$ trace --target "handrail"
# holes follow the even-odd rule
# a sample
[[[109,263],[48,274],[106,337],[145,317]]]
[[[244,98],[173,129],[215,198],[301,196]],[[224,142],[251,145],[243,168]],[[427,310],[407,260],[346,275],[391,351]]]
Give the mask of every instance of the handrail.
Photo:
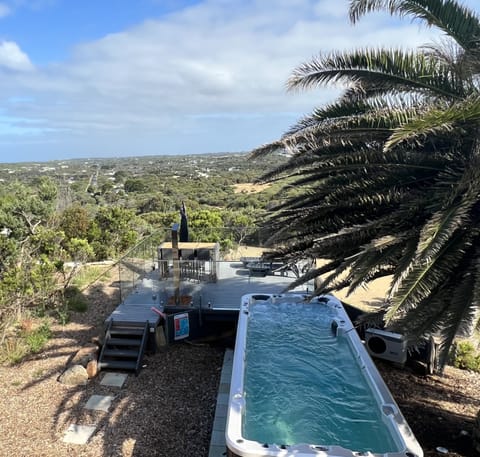
[[[101,363],[103,360],[104,352],[107,345],[107,343],[110,338],[110,331],[113,324],[113,319],[110,319],[106,330],[105,333],[105,338],[103,342],[102,348],[98,359],[98,363]]]
[[[138,355],[135,372],[138,377],[141,367],[145,350],[147,339],[148,334],[149,332],[150,324],[148,320],[147,320],[145,324],[141,342]]]

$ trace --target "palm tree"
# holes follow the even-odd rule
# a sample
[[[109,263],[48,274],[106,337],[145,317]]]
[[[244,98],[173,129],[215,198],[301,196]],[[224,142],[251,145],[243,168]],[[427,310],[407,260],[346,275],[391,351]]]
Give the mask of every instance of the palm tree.
[[[477,14],[453,0],[350,0],[350,18],[354,24],[367,12],[384,10],[393,15],[409,16],[443,32],[445,41],[413,51],[398,49],[363,49],[321,55],[295,69],[288,82],[289,90],[308,89],[332,83],[342,83],[347,88],[334,103],[318,108],[297,123],[277,141],[254,150],[253,156],[264,155],[280,149],[287,149],[291,155],[287,163],[265,174],[264,180],[283,180],[297,189],[295,196],[287,196],[266,221],[272,233],[271,242],[277,247],[274,254],[292,262],[307,257],[326,259],[325,263],[302,276],[294,285],[322,276],[315,292],[320,293],[346,288],[351,292],[379,277],[391,275],[392,279],[383,310],[383,319],[388,328],[404,333],[412,346],[433,334],[440,336],[440,362],[443,367],[454,338],[476,319],[479,307],[480,287],[480,20]]]

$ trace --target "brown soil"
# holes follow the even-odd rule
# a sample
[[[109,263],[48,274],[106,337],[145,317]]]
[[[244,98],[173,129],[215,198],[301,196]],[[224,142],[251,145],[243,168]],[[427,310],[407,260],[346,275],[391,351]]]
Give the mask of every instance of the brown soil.
[[[448,457],[471,457],[476,455],[472,445],[472,433],[476,415],[480,409],[480,374],[457,369],[447,366],[443,375],[423,376],[416,374],[409,368],[401,369],[377,360],[377,366],[410,426],[422,447],[426,456],[438,456],[445,455],[437,451],[438,447],[448,449]]]
[[[223,353],[223,348],[204,345],[177,344],[145,359],[146,366],[138,377],[131,375],[122,389],[106,388],[98,384],[102,376],[92,379],[87,386],[65,387],[56,380],[78,349],[100,333],[104,319],[119,302],[116,288],[99,286],[88,291],[91,305],[86,313],[76,314],[68,325],[54,327],[55,336],[44,353],[33,357],[17,366],[0,368],[0,407],[2,414],[0,425],[0,456],[51,457],[89,456],[93,457],[122,456],[207,457]],[[447,367],[444,377],[416,375],[411,369],[400,369],[378,360],[379,369],[427,456],[439,456],[436,447],[447,448],[451,457],[471,457],[475,455],[471,442],[473,423],[480,406],[480,375]],[[62,442],[63,435],[71,423],[86,425],[97,424],[97,430],[88,445],[70,445]],[[109,413],[87,412],[82,407],[92,394],[114,395],[115,399]]]

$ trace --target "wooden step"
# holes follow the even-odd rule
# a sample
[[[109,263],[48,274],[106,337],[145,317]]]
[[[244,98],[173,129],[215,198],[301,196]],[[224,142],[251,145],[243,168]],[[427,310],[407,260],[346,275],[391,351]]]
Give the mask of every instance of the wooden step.
[[[133,370],[137,376],[141,369],[143,356],[147,345],[149,333],[149,321],[143,322],[141,328],[138,322],[119,322],[110,320],[107,327],[103,346],[99,356],[99,369],[114,369]]]
[[[113,369],[136,370],[136,361],[126,361],[108,360],[106,361],[100,362],[99,367],[100,365],[100,369]]]
[[[111,320],[108,322],[112,322],[112,327],[118,327],[143,328],[145,324],[145,322],[131,321],[123,321],[117,320],[111,321]]]
[[[138,356],[138,350],[118,349],[105,349],[104,353],[104,357],[109,357],[128,358],[132,358],[136,359]]]
[[[125,327],[118,328],[114,326],[112,326],[110,330],[110,334],[113,335],[126,335],[139,336],[143,335],[143,328],[134,327],[128,328],[123,328]]]
[[[121,346],[140,346],[141,344],[141,340],[139,339],[118,338],[117,338],[109,338],[105,343],[109,346],[116,346],[114,345]]]

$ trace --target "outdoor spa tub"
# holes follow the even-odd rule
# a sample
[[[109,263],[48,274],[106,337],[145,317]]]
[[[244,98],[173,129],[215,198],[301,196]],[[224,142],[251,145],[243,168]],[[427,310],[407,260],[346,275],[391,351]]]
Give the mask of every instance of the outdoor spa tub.
[[[228,456],[255,457],[259,456],[306,457],[318,456],[333,457],[381,456],[386,457],[423,457],[423,452],[362,343],[340,301],[331,295],[312,298],[305,294],[251,294],[242,296],[233,364],[226,428],[226,440]]]

